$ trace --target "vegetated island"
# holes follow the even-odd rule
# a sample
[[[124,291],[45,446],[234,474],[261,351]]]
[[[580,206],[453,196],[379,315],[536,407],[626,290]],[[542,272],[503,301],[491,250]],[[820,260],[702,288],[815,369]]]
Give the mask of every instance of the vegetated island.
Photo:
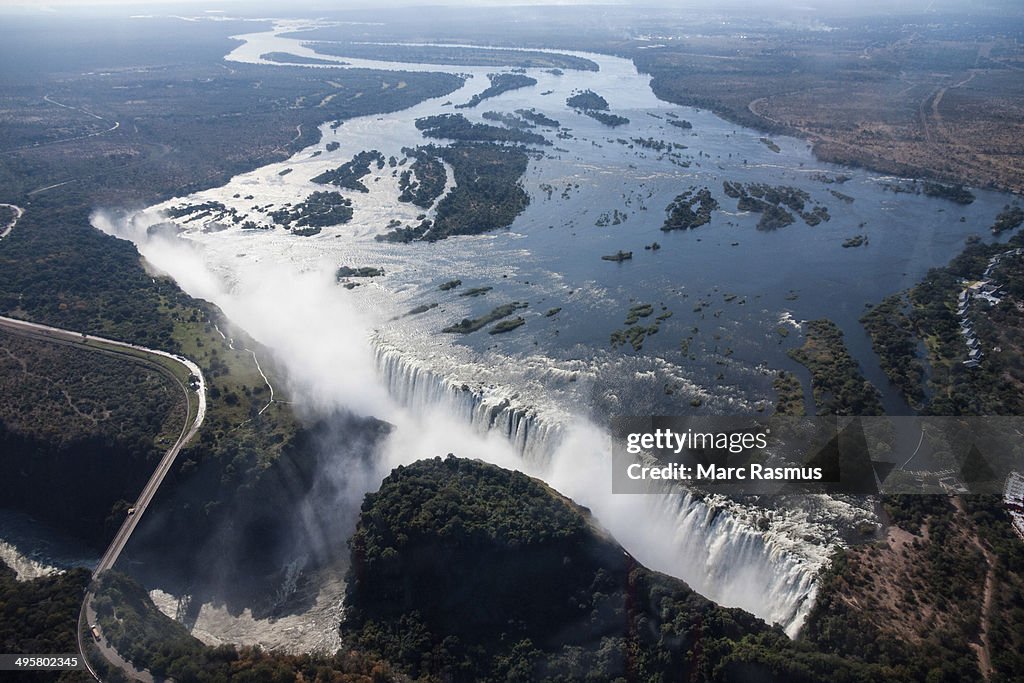
[[[593,91],[588,90],[576,91],[565,101],[567,105],[588,116],[610,127],[615,127],[630,123],[628,118],[608,113],[609,106],[607,100]]]
[[[610,342],[613,349],[629,343],[635,352],[640,351],[647,336],[657,334],[662,323],[673,315],[664,305],[660,313],[651,325],[638,324],[642,318],[647,318],[654,314],[654,306],[650,304],[636,304],[629,309],[624,321],[625,329],[616,330],[611,333]]]
[[[379,241],[408,242],[416,240],[436,241],[455,235],[477,234],[509,226],[529,204],[529,196],[521,186],[520,179],[526,170],[528,158],[524,148],[493,144],[460,142],[447,147],[430,146],[423,149],[427,154],[441,158],[453,167],[455,187],[437,203],[434,220],[423,219],[417,226],[397,228],[375,238]]]
[[[173,219],[179,219],[188,216],[184,223],[209,219],[214,222],[230,221],[237,224],[241,219],[236,208],[230,208],[215,199],[198,203],[177,205],[163,210],[164,215]]]
[[[633,255],[631,251],[625,251],[619,250],[614,254],[601,256],[601,260],[616,262],[621,262],[632,259]]]
[[[831,219],[826,206],[817,204],[808,210],[805,205],[812,200],[807,192],[798,188],[787,186],[772,186],[761,183],[750,183],[746,184],[728,181],[723,181],[723,188],[726,195],[738,200],[737,207],[738,211],[748,211],[762,214],[756,229],[767,231],[782,228],[795,222],[794,216],[784,206],[801,217],[807,225],[814,226]]]
[[[338,283],[343,285],[347,289],[351,290],[363,283],[353,281],[352,278],[370,278],[383,276],[385,271],[381,268],[373,267],[359,267],[355,268],[346,266],[342,266],[337,269],[335,278]]]
[[[991,229],[992,233],[997,235],[1003,232],[1016,229],[1024,223],[1024,211],[1021,207],[1017,206],[1006,205],[998,215]]]
[[[439,158],[430,147],[419,147],[414,149],[408,148],[402,148],[406,158],[412,158],[413,162],[407,169],[403,170],[399,178],[399,188],[401,192],[398,198],[399,202],[408,202],[425,209],[430,208],[444,190],[447,179],[447,174],[443,164]]]
[[[975,199],[975,195],[962,185],[946,185],[939,183],[926,181],[919,183],[915,180],[908,183],[896,182],[884,183],[882,187],[897,194],[906,193],[944,199],[963,205],[970,205]]]
[[[365,193],[370,191],[361,181],[362,178],[371,172],[370,166],[375,163],[379,171],[384,168],[386,162],[382,153],[376,150],[358,152],[352,160],[335,169],[326,171],[310,179],[317,184],[329,184],[346,189],[354,190]]]
[[[925,368],[918,356],[918,343],[913,320],[909,314],[910,305],[904,294],[896,294],[885,299],[862,316],[860,320],[871,340],[873,349],[879,357],[881,366],[887,377],[897,388],[911,406],[922,406],[925,399],[924,384]]]
[[[588,89],[583,91],[576,91],[566,100],[566,104],[570,107],[577,109],[588,110],[596,110],[607,111],[609,107],[607,100],[591,90]]]
[[[285,52],[276,51],[265,53],[260,55],[260,59],[277,63],[292,64],[315,65],[324,65],[345,66],[348,62],[331,60],[305,56],[301,56]]]
[[[927,196],[946,199],[955,203],[963,205],[967,205],[973,203],[975,196],[962,185],[945,185],[933,182],[924,182],[922,192]]]
[[[536,125],[547,127],[557,128],[561,125],[559,121],[549,117],[532,108],[530,109],[518,109],[514,112],[524,119]]]
[[[351,220],[353,215],[352,201],[337,192],[325,191],[317,191],[312,193],[302,202],[292,207],[285,206],[270,213],[270,218],[277,224],[287,229],[298,228],[319,228],[343,224]]]
[[[812,180],[826,184],[843,184],[852,179],[852,177],[844,174],[831,175],[823,172],[813,172],[808,177]]]
[[[688,147],[683,144],[661,140],[652,137],[648,138],[630,138],[630,142],[634,145],[641,147],[645,149],[649,149],[660,152],[668,152],[672,150],[684,150]],[[623,143],[623,139],[619,139],[619,143]]]
[[[804,403],[804,396],[802,383],[796,375],[780,370],[773,381],[773,387],[776,392],[777,397],[774,410],[774,414],[778,415],[800,417],[805,415],[806,411]]]
[[[491,125],[471,122],[461,114],[440,114],[417,119],[415,124],[426,138],[441,138],[462,141],[489,142],[501,142],[542,145],[552,145],[549,141],[540,134],[522,130],[509,129]]]
[[[509,332],[525,324],[525,319],[518,315],[515,319],[503,320],[498,323],[487,332],[491,335],[501,334]]]
[[[535,51],[425,45],[419,45],[311,42],[310,46],[318,53],[327,55],[397,62],[467,66],[537,68],[557,68],[582,71],[598,71],[598,65],[591,60],[566,54]],[[306,40],[315,33],[311,31],[294,34]]]
[[[513,301],[511,303],[500,305],[488,313],[475,319],[465,318],[459,322],[443,329],[441,332],[466,334],[474,332],[482,328],[490,323],[512,315],[515,311],[526,308],[528,304],[524,302]]]
[[[490,121],[494,121],[513,129],[527,130],[536,128],[535,124],[515,114],[506,112],[489,111],[482,113],[482,117]]]
[[[509,91],[536,85],[538,81],[531,77],[514,73],[497,73],[488,75],[491,85],[480,93],[474,95],[467,103],[455,106],[455,108],[473,108],[486,99],[495,97]]]
[[[583,113],[591,118],[592,118],[609,127],[615,127],[627,124],[631,121],[626,117],[610,113],[592,110],[584,110]]]
[[[355,277],[366,278],[379,277],[384,275],[384,269],[376,267],[358,267],[340,266],[336,272],[336,279],[340,279],[348,277]]]
[[[675,230],[693,229],[710,222],[713,211],[719,208],[719,203],[711,194],[710,190],[706,187],[699,189],[694,186],[685,192],[675,197],[673,201],[666,209],[666,218],[661,230],[667,232]]]
[[[606,227],[610,225],[619,225],[628,219],[628,214],[616,208],[609,214],[608,212],[603,212],[595,221],[594,225],[598,227]]]
[[[818,414],[858,415],[862,416],[881,415],[883,411],[878,390],[864,378],[857,363],[849,353],[843,340],[843,333],[833,321],[825,319],[810,320],[805,323],[805,341],[802,347],[789,350],[789,355],[811,371],[813,393]]]
[[[426,312],[434,308],[437,308],[439,304],[435,303],[430,303],[417,306],[409,310],[406,314],[408,316],[418,315]]]

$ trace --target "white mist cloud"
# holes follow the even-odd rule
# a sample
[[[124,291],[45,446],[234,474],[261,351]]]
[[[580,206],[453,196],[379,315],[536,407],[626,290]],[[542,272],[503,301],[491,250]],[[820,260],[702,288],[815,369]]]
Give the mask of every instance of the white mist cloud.
[[[289,394],[298,414],[315,420],[345,412],[380,419],[396,426],[376,454],[354,453],[343,430],[332,431],[319,444],[327,466],[322,487],[301,505],[307,533],[315,538],[325,530],[350,525],[366,493],[378,489],[381,480],[396,466],[449,453],[480,459],[511,469],[524,469],[524,463],[508,440],[497,435],[476,433],[468,423],[437,405],[417,415],[396,403],[379,380],[369,339],[375,322],[358,311],[339,292],[332,263],[326,261],[299,271],[293,263],[241,258],[226,272],[218,272],[199,247],[160,226],[162,218],[146,213],[130,214],[100,210],[91,215],[92,224],[103,232],[132,241],[151,266],[174,279],[187,294],[218,304],[230,321],[273,352],[278,365],[287,372]]]
[[[439,406],[428,407],[423,414],[415,415],[390,398],[378,376],[369,339],[375,321],[368,319],[339,294],[331,263],[325,261],[312,270],[298,271],[293,264],[240,258],[230,273],[216,274],[200,249],[187,240],[152,227],[162,223],[160,218],[143,213],[126,216],[108,211],[95,211],[91,223],[104,232],[132,241],[151,266],[173,278],[187,294],[216,303],[230,320],[271,351],[287,373],[290,393],[299,412],[313,418],[343,411],[366,417],[372,416],[395,425],[375,468],[376,484],[395,466],[452,452],[462,457],[478,458],[511,469],[523,469],[524,463],[507,440],[492,433],[478,434],[463,420]],[[364,488],[356,493],[360,499],[370,489]]]
[[[325,415],[343,408],[360,416],[375,416],[384,419],[398,409],[377,380],[368,336],[372,323],[338,295],[332,266],[326,261],[307,271],[297,271],[291,264],[241,259],[230,274],[217,274],[206,260],[202,251],[187,240],[154,228],[161,220],[145,213],[126,216],[107,211],[96,211],[91,218],[94,226],[104,232],[132,241],[152,266],[173,278],[186,293],[217,304],[231,321],[271,351],[288,372],[289,394],[298,397],[298,408]]]
[[[693,588],[726,605],[743,607],[763,617],[791,621],[795,598],[810,591],[810,579],[799,562],[771,556],[762,537],[731,516],[697,501],[684,501],[680,494],[618,495],[611,493],[610,444],[606,429],[579,418],[564,425],[563,438],[548,462],[524,460],[510,441],[494,429],[483,435],[444,401],[411,412],[391,398],[378,373],[369,335],[377,322],[356,310],[334,281],[334,265],[329,262],[296,264],[287,259],[212,257],[175,233],[152,229],[162,219],[146,213],[128,215],[97,211],[91,220],[103,231],[132,241],[151,265],[173,277],[185,292],[216,303],[232,321],[270,350],[288,374],[290,394],[299,412],[313,418],[330,418],[346,412],[383,419],[395,427],[376,452],[339,426],[324,437],[320,445],[322,467],[310,496],[299,502],[295,512],[314,557],[323,560],[343,556],[344,540],[353,528],[362,500],[396,466],[449,453],[482,460],[540,478],[562,493],[591,509],[597,518],[640,562],[654,569],[687,578]]]

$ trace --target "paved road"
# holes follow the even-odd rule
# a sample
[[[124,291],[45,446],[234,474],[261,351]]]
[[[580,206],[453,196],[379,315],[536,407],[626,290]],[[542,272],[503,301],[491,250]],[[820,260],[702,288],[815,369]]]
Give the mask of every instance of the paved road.
[[[67,142],[86,139],[115,131],[120,127],[120,121],[113,121],[113,126],[107,129],[101,131],[54,140],[39,142],[14,148],[8,150],[0,151],[0,155],[5,155],[12,154],[22,151],[55,145]],[[48,95],[44,95],[43,100],[51,104],[67,109],[76,111],[87,115],[97,120],[110,123],[111,119],[106,118],[85,109],[65,104],[52,99]]]
[[[156,683],[153,677],[148,670],[139,671],[129,662],[122,657],[107,641],[101,632],[101,638],[93,641],[94,646],[110,665],[118,669],[130,680],[140,683]],[[101,678],[84,655],[83,645],[81,641],[83,629],[88,632],[88,626],[96,623],[97,619],[95,612],[90,602],[86,600],[83,604],[79,619],[79,650],[90,673],[96,680],[101,681]]]
[[[117,353],[117,349],[125,349],[170,359],[186,367],[193,376],[199,380],[195,390],[174,377],[186,399],[187,415],[191,415],[193,405],[197,406],[195,417],[190,424],[186,421],[177,440],[165,454],[134,504],[134,513],[128,515],[94,570],[94,578],[114,566],[130,537],[183,446],[198,432],[205,417],[206,409],[205,379],[200,368],[191,360],[159,350],[149,349],[141,346],[0,316],[0,327],[13,332],[48,341],[74,345],[101,352]],[[140,673],[118,655],[102,636],[96,646],[112,665],[122,670],[130,679],[152,681],[147,671]],[[83,619],[86,626],[95,623],[95,614],[92,609],[93,590],[91,586],[85,596],[81,612],[79,632],[79,647],[85,660],[81,633]],[[88,342],[98,342],[109,348],[84,345]],[[131,360],[139,362],[139,357],[131,355]],[[90,672],[99,680],[98,675],[90,668]]]
[[[9,207],[15,214],[11,221],[5,225],[0,225],[0,239],[7,237],[11,232],[20,218],[24,215],[24,209],[16,205],[12,204],[0,203],[0,207]]]

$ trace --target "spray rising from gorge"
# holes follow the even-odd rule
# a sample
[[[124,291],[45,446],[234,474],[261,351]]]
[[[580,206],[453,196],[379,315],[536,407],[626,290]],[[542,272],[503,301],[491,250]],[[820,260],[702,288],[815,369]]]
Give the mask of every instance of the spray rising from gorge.
[[[382,164],[362,178],[367,192],[345,192],[352,201],[352,220],[305,237],[273,226],[272,208],[292,207],[320,188],[313,179],[370,150],[398,159],[426,142],[416,122],[481,95],[494,68],[457,67],[343,59],[352,66],[396,70],[450,70],[471,75],[458,92],[397,112],[321,126],[321,141],[285,160],[236,177],[229,184],[138,212],[96,211],[92,223],[103,231],[133,241],[151,265],[174,278],[186,292],[219,305],[229,319],[274,353],[300,414],[323,416],[343,411],[382,419],[396,426],[373,458],[330,458],[331,443],[324,443],[333,499],[309,502],[308,525],[318,525],[316,510],[336,506],[352,519],[361,499],[393,466],[451,452],[526,471],[590,508],[631,554],[648,566],[682,578],[708,598],[752,612],[795,633],[814,599],[814,577],[841,538],[841,528],[870,517],[870,512],[829,498],[806,498],[769,511],[722,498],[681,492],[612,496],[605,417],[690,411],[748,413],[771,406],[771,369],[788,362],[778,334],[779,320],[833,314],[844,327],[856,326],[859,306],[839,307],[815,282],[847,273],[851,301],[876,299],[955,252],[966,228],[951,214],[937,214],[935,200],[886,194],[875,176],[817,164],[800,141],[778,138],[771,149],[758,136],[708,114],[660,103],[630,61],[601,55],[574,54],[600,66],[598,71],[525,70],[537,85],[507,92],[462,115],[482,123],[484,110],[533,111],[562,123],[548,145],[532,150],[522,184],[532,200],[509,230],[411,245],[377,241],[389,225],[435,214],[400,201],[398,170]],[[737,178],[754,183],[791,182],[835,214],[829,225],[756,232],[749,212],[722,210],[705,232],[660,233],[662,209],[689,186],[717,189]],[[928,217],[936,233],[918,237],[897,227],[877,237],[880,249],[869,260],[825,238],[894,209],[902,210]],[[500,301],[526,302],[521,329],[513,334],[451,335],[439,331]],[[640,301],[659,309],[664,328],[637,354],[608,348],[609,334]],[[245,37],[228,59],[261,63],[268,52],[323,58],[297,39],[282,37],[285,27]],[[579,90],[599,92],[629,123],[616,131],[565,104]],[[271,229],[250,230],[215,220],[168,219],[168,208],[206,202]],[[350,289],[338,282],[339,266],[377,269],[386,275]],[[848,173],[844,211],[813,174],[835,174]],[[439,294],[439,284],[457,280],[488,298]],[[617,250],[638,254],[630,265],[601,260]],[[904,247],[927,238],[929,250],[886,248],[886,239]],[[682,114],[693,130],[665,122]],[[453,189],[452,170],[446,166],[445,194]],[[971,210],[1001,199],[984,195]],[[666,248],[646,251],[656,237]],[[865,358],[869,347],[851,348]]]

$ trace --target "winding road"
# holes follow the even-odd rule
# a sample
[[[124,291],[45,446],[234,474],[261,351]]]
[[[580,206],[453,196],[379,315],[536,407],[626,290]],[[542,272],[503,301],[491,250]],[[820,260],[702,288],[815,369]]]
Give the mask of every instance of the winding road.
[[[8,207],[13,213],[13,215],[7,224],[0,224],[0,239],[7,237],[11,232],[20,218],[24,215],[24,209],[13,204],[0,203],[0,207]]]
[[[175,381],[183,392],[186,402],[186,415],[191,416],[195,407],[194,419],[186,419],[179,437],[162,458],[93,572],[94,579],[114,565],[181,450],[199,430],[204,420],[207,408],[205,379],[199,366],[191,360],[178,355],[137,345],[20,320],[0,316],[0,327],[8,331],[41,340],[84,348],[93,351],[123,356],[134,362],[140,362],[153,366]],[[117,654],[102,636],[95,645],[112,666],[120,669],[131,679],[152,681],[147,672],[139,672]],[[95,622],[95,613],[91,604],[94,597],[94,583],[86,592],[79,618],[78,639],[79,648],[88,666],[82,640],[84,627]],[[184,382],[162,363],[146,358],[147,355],[171,360],[187,369],[191,375],[189,383]],[[99,675],[89,666],[90,673],[99,681]]]
[[[95,132],[53,140],[37,142],[29,145],[25,145],[7,150],[0,151],[0,155],[14,154],[21,151],[54,145],[77,140],[82,140],[112,132],[116,130],[120,127],[120,121],[113,121],[113,125],[109,128]],[[82,108],[73,106],[59,102],[46,95],[42,99],[48,103],[63,108],[75,111],[89,116],[95,119],[109,124],[111,120]]]

